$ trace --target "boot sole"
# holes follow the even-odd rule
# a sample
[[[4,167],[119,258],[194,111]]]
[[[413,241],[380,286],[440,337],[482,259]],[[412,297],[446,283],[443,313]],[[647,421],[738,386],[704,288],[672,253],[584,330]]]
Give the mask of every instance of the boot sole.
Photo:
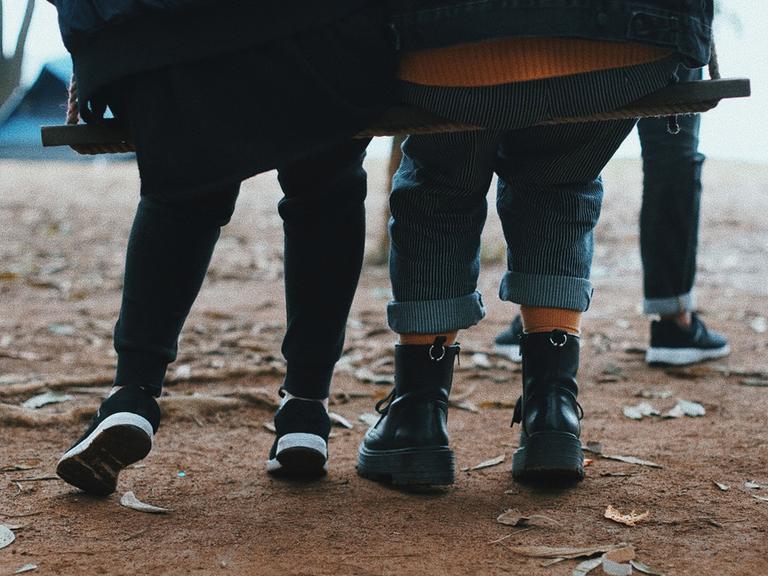
[[[528,436],[524,445],[517,449],[513,455],[512,473],[515,480],[533,480],[555,482],[578,482],[584,478],[584,460],[582,446],[580,440],[572,434],[564,432],[540,432]]]
[[[647,350],[645,359],[647,364],[663,366],[668,365],[679,366],[697,363],[712,359],[721,358],[730,355],[730,347],[728,345],[718,348],[705,349],[697,348],[670,348],[652,347]]]
[[[453,452],[446,446],[429,448],[413,448],[390,450],[369,450],[361,444],[358,455],[357,471],[360,476],[371,480],[403,486],[431,486],[452,485],[455,480],[455,460]]]
[[[152,448],[152,426],[146,419],[132,413],[119,413],[109,417],[92,433],[62,456],[57,466],[56,473],[66,482],[88,493],[100,496],[107,496],[115,491],[119,473],[126,467],[146,457]]]

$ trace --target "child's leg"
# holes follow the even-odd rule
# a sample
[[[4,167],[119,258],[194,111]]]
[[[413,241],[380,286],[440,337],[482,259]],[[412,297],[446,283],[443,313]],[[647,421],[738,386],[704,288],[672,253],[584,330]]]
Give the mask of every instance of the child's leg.
[[[581,410],[576,399],[578,392],[576,377],[579,361],[580,316],[588,307],[593,292],[589,279],[593,248],[593,229],[599,217],[603,191],[599,173],[634,125],[633,121],[612,122],[533,128],[509,132],[500,148],[498,170],[500,176],[497,205],[508,246],[508,270],[501,284],[500,298],[520,304],[525,332],[521,344],[523,364],[523,394],[515,410],[513,421],[522,424],[520,446],[513,458],[513,474],[516,478],[579,479],[583,477],[583,457],[579,438]]]
[[[486,195],[492,178],[498,134],[490,132],[410,136],[403,145],[403,161],[394,182],[390,204],[392,209],[390,267],[394,299],[388,306],[389,326],[401,336],[401,344],[395,348],[395,387],[387,401],[376,406],[383,418],[366,435],[359,452],[358,471],[362,476],[402,484],[451,484],[454,479],[454,458],[448,444],[447,415],[453,368],[460,347],[454,344],[457,330],[475,325],[486,313],[476,286],[479,270],[480,238],[487,211]]]

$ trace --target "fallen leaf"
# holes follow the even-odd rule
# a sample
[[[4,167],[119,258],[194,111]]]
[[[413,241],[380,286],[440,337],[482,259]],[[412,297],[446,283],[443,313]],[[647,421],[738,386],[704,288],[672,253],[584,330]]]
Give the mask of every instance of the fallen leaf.
[[[623,350],[626,354],[630,354],[645,355],[647,351],[647,347],[632,345],[627,345]]]
[[[602,455],[603,447],[600,442],[593,441],[589,441],[581,448],[585,451],[593,453],[597,455]]]
[[[264,428],[272,433],[276,433],[276,429],[272,421],[268,421],[263,423]]]
[[[755,480],[751,480],[746,482],[745,481],[744,487],[747,489],[768,489],[768,484],[763,484],[753,481]]]
[[[678,399],[677,403],[673,409],[668,412],[665,416],[666,417],[674,411],[677,410],[683,415],[691,417],[700,417],[706,415],[706,409],[699,403],[682,399]]]
[[[59,323],[52,323],[48,325],[48,330],[53,334],[60,336],[70,336],[75,334],[75,327],[69,324]]]
[[[593,570],[602,564],[602,556],[597,558],[589,559],[582,562],[577,565],[572,572],[572,576],[586,576],[589,572]]]
[[[191,364],[182,364],[177,367],[174,372],[173,377],[176,380],[181,381],[190,379],[192,375]]]
[[[472,364],[476,367],[482,369],[488,369],[492,368],[492,365],[487,355],[488,354],[477,352],[479,353],[474,353],[471,357]]]
[[[499,456],[482,462],[474,466],[470,467],[465,467],[460,470],[464,471],[474,471],[495,466],[500,464],[505,461],[505,455],[503,454]]]
[[[15,534],[8,527],[4,525],[0,525],[0,549],[4,548],[10,545],[15,539]]]
[[[353,429],[354,427],[352,423],[342,416],[338,414],[333,412],[329,412],[328,415],[331,422],[340,426],[347,429]]]
[[[713,482],[718,489],[722,491],[728,491],[730,487],[730,486],[720,483],[716,481],[713,481]]]
[[[740,383],[742,385],[752,387],[768,387],[768,379],[762,378],[747,378],[741,380]]]
[[[673,392],[669,390],[664,390],[644,389],[637,393],[636,396],[641,398],[650,399],[665,399],[670,398],[673,394]]]
[[[394,375],[388,374],[377,374],[366,368],[361,368],[356,370],[354,375],[359,381],[377,384],[394,384]]]
[[[483,401],[479,404],[479,408],[484,410],[487,409],[513,409],[517,403],[515,401],[495,400],[487,400]]]
[[[605,518],[627,526],[634,526],[639,522],[646,520],[650,515],[649,511],[638,514],[633,509],[630,513],[624,514],[609,504],[604,513]]]
[[[752,497],[757,500],[765,502],[768,502],[768,497],[763,496],[753,495]]]
[[[645,401],[634,406],[624,406],[622,410],[625,417],[635,420],[642,420],[646,416],[656,416],[660,415],[660,412],[650,404]]]
[[[358,416],[359,420],[369,426],[369,427],[374,426],[379,422],[380,416],[376,414],[370,413],[364,413]]]
[[[14,574],[20,574],[37,570],[38,566],[34,564],[29,563],[24,565],[15,571]]]
[[[627,547],[626,543],[619,544],[599,545],[588,547],[560,547],[538,546],[532,546],[510,547],[509,550],[517,554],[529,557],[552,558],[559,558],[570,559],[584,557],[589,557],[616,549]]]
[[[762,334],[768,332],[768,321],[765,317],[761,316],[757,316],[749,322],[750,328],[757,333]]]
[[[629,562],[635,558],[635,550],[631,545],[621,548],[606,552],[602,557],[603,572],[610,576],[631,576],[632,572],[632,567]]]
[[[655,468],[663,468],[663,466],[650,461],[645,460],[635,457],[631,456],[615,455],[607,455],[603,454],[602,457],[606,459],[624,462],[626,463]]]
[[[630,560],[631,566],[641,572],[650,576],[664,576],[664,574],[656,571],[652,569],[643,563],[636,560]]]
[[[602,477],[628,477],[633,475],[628,473],[622,472],[601,472],[600,475]]]
[[[39,466],[39,461],[35,462],[37,463],[31,464],[25,463],[9,465],[4,467],[0,468],[0,472],[4,473],[7,472],[25,471],[33,469]]]
[[[469,401],[465,400],[466,401],[457,402],[450,400],[449,405],[454,408],[474,413],[479,413],[480,409],[473,403]]]
[[[60,394],[50,391],[34,396],[22,403],[22,407],[29,409],[37,409],[46,405],[65,402],[74,399],[74,396],[67,394]]]
[[[497,522],[508,526],[523,527],[540,527],[544,528],[555,527],[559,527],[560,523],[553,519],[543,515],[537,515],[523,516],[516,508],[505,512],[497,517]]]
[[[170,509],[159,507],[144,503],[138,500],[132,491],[128,491],[120,498],[120,504],[125,507],[142,512],[156,514],[162,514],[170,512]]]

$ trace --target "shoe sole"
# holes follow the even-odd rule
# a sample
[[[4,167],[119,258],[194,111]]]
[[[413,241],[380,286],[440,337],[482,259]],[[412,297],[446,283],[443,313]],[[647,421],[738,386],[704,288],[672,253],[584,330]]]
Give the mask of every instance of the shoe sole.
[[[513,479],[525,481],[530,480],[552,482],[578,482],[584,478],[584,460],[582,446],[580,440],[572,434],[564,432],[540,432],[527,437],[523,446],[517,449],[513,455],[512,471]]]
[[[327,473],[327,465],[328,455],[327,442],[320,436],[309,433],[289,433],[279,439],[275,458],[268,460],[267,465],[267,471],[272,475],[299,478],[313,478],[322,476]]]
[[[721,358],[730,354],[730,346],[727,345],[721,348],[710,349],[690,348],[672,348],[652,347],[647,350],[645,359],[647,364],[656,365],[683,365],[692,364],[712,359]]]
[[[513,362],[518,363],[522,362],[522,357],[519,345],[505,345],[497,344],[493,347],[495,352],[504,356],[511,360]]]
[[[126,412],[114,414],[108,417],[88,436],[64,454],[58,463],[55,473],[66,482],[88,493],[101,496],[107,496],[115,491],[119,474],[126,467],[146,457],[152,448],[153,438],[153,429],[149,421],[138,415]]]
[[[370,450],[361,444],[358,455],[357,471],[360,476],[371,480],[403,486],[431,486],[452,485],[455,480],[455,460],[453,452],[447,447],[421,448],[389,450]]]

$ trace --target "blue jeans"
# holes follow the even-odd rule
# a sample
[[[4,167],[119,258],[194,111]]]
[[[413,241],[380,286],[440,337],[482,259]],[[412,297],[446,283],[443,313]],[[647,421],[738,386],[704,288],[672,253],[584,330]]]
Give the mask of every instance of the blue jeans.
[[[668,134],[666,120],[653,118],[641,120],[637,125],[642,147],[644,181],[642,206],[640,218],[640,243],[644,277],[644,311],[648,314],[671,314],[696,309],[693,288],[695,277],[701,191],[701,170],[705,158],[698,150],[700,115],[690,115],[679,118],[680,132],[676,135]],[[701,70],[681,70],[677,73],[682,81],[691,81],[701,77]]]

